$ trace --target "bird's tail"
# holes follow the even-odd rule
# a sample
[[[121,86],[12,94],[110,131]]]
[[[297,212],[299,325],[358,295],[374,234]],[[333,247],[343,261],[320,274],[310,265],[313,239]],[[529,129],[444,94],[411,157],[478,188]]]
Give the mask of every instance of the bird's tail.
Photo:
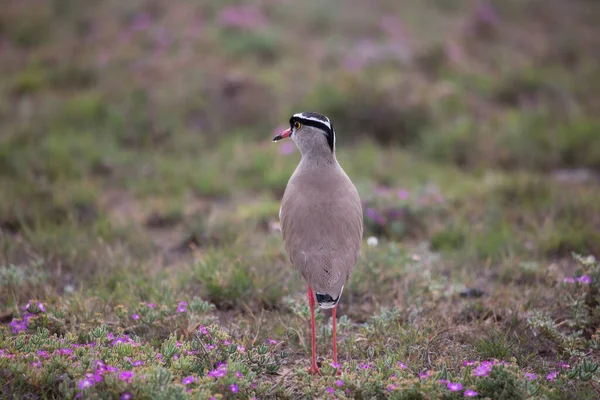
[[[330,309],[335,307],[339,301],[343,290],[343,285],[340,291],[340,292],[336,298],[333,298],[330,294],[326,294],[316,293],[316,298],[320,308],[323,309]]]

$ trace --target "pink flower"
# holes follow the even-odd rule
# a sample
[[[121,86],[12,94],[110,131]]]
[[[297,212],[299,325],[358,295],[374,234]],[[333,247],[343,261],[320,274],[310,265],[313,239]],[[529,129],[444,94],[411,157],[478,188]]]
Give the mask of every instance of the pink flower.
[[[563,361],[558,363],[559,368],[564,369],[569,369],[570,367],[571,366],[567,363]]]
[[[478,395],[478,392],[477,392],[473,390],[469,389],[464,392],[464,396],[467,397],[474,397]]]
[[[569,277],[563,279],[563,283],[574,283],[576,279]]]
[[[146,306],[152,309],[154,309],[156,306],[156,304],[154,303],[146,303]]]
[[[549,381],[555,381],[558,375],[558,374],[557,370],[546,375],[546,380]]]
[[[182,382],[184,385],[188,385],[194,382],[195,380],[196,379],[192,376],[188,376],[182,380]]]
[[[234,384],[230,385],[230,391],[235,394],[237,394],[239,390],[238,386],[237,384]]]
[[[243,374],[238,371],[235,372],[236,377],[241,378],[243,377]]]
[[[532,373],[525,373],[524,376],[527,380],[531,381],[536,379],[537,378],[536,374]]]
[[[408,190],[404,189],[400,189],[398,192],[398,197],[402,200],[407,200],[410,196]]]
[[[592,279],[591,277],[587,275],[580,276],[582,277],[577,278],[577,281],[585,285],[588,285],[592,283]]]
[[[133,399],[133,394],[132,394],[129,392],[123,392],[121,396],[121,400],[129,400]]]
[[[140,318],[139,314],[134,314],[130,317],[134,320],[139,320]]]
[[[342,387],[344,384],[345,383],[341,380],[336,380],[335,383],[338,387]]]
[[[252,6],[245,6],[241,5],[237,6],[232,5],[224,8],[218,15],[218,21],[220,25],[230,28],[249,29],[258,29],[266,26],[267,22],[266,18],[260,10]]]
[[[492,365],[489,363],[482,363],[481,365],[476,368],[473,372],[473,375],[479,377],[488,376],[492,369]]]
[[[448,382],[447,385],[448,390],[452,391],[453,392],[460,391],[463,389],[463,385],[462,384],[458,382],[456,383],[452,382]]]
[[[144,363],[144,361],[142,360],[137,360],[132,363],[133,368],[134,367],[137,367],[143,365]]]
[[[335,391],[332,387],[328,387],[330,388],[327,388],[327,392],[333,395],[335,392]]]
[[[178,306],[176,311],[179,313],[182,313],[187,311],[187,305],[188,305],[186,301],[182,301],[178,303]]]
[[[204,335],[208,335],[209,333],[205,326],[199,326],[198,330],[200,330],[200,332]]]
[[[399,361],[398,360],[397,364],[400,368],[404,370],[405,369],[407,369],[407,366],[406,365]]]
[[[119,379],[123,381],[129,382],[133,377],[134,375],[133,371],[124,371],[119,374]]]
[[[93,386],[94,382],[86,378],[87,379],[83,379],[78,382],[78,387],[80,390],[84,390],[92,386]]]

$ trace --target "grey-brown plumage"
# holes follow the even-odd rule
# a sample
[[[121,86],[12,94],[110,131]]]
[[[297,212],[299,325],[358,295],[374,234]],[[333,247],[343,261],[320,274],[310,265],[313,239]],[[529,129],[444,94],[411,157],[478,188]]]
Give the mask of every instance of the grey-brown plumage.
[[[337,161],[335,155],[335,133],[329,119],[316,113],[301,113],[292,117],[291,122],[290,135],[302,153],[302,159],[288,183],[281,203],[280,220],[285,248],[293,265],[316,293],[317,300],[321,308],[332,308],[337,304],[344,286],[356,264],[359,256],[363,230],[362,207],[356,188]]]

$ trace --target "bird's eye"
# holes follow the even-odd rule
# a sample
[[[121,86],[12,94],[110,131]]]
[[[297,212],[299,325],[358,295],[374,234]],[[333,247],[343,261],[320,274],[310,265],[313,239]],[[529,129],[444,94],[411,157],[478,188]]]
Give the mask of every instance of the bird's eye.
[[[299,130],[301,126],[300,122],[296,121],[295,123],[294,121],[294,129],[298,130],[298,128]]]

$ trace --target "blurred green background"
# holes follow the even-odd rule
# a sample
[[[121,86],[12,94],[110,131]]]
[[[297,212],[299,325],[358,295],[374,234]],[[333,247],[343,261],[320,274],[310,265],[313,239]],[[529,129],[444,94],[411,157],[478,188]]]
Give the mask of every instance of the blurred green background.
[[[314,110],[330,117],[336,128],[339,161],[356,184],[365,205],[365,237],[377,236],[380,247],[366,248],[339,310],[357,322],[367,321],[380,306],[398,306],[406,321],[466,326],[474,332],[486,306],[501,314],[515,308],[553,310],[554,285],[577,270],[571,252],[600,256],[600,2],[589,0],[327,0],[222,0],[2,0],[0,12],[0,320],[8,323],[33,296],[53,304],[71,304],[69,311],[85,322],[95,312],[113,319],[113,306],[149,300],[169,304],[196,295],[214,304],[219,316],[246,318],[249,312],[274,312],[286,321],[295,318],[284,299],[303,298],[304,292],[283,251],[277,217],[281,195],[300,157],[291,143],[270,143],[276,129],[286,126],[291,113]],[[449,310],[443,302],[472,287],[494,295],[483,309],[466,305]],[[272,332],[281,339],[287,328],[273,320]],[[137,333],[147,340],[163,339],[165,332]],[[431,366],[438,361],[416,357],[413,362]],[[346,352],[358,351],[349,341]],[[247,332],[257,327],[247,320]],[[533,357],[523,364],[543,362]]]

